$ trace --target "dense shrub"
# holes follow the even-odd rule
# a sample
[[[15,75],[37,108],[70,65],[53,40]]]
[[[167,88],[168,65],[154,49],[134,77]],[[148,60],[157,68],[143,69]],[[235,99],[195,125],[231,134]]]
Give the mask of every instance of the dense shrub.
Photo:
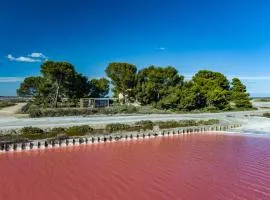
[[[211,119],[209,120],[201,120],[196,123],[199,125],[212,125],[220,123],[219,122],[219,120],[217,119]]]
[[[7,107],[17,105],[13,102],[7,101],[0,101],[0,109]]]
[[[37,127],[25,127],[21,129],[21,133],[22,135],[31,134],[39,134],[44,133],[44,130],[41,129]]]
[[[82,136],[88,134],[86,133],[91,133],[93,132],[93,128],[87,125],[82,125],[80,126],[73,126],[66,129],[66,131],[65,131],[67,136]]]
[[[29,113],[29,110],[30,108],[33,104],[30,102],[28,102],[28,103],[24,105],[21,109],[21,113]]]
[[[98,114],[120,114],[122,113],[127,114],[132,113],[136,113],[137,109],[136,107],[132,106],[120,106],[105,108],[60,108],[54,109],[48,108],[44,109],[36,107],[28,109],[29,116],[34,118],[37,117],[51,117],[70,116],[82,116]]]
[[[3,143],[19,143],[26,142],[29,140],[20,137],[19,135],[6,134],[4,135],[0,135],[0,144]]]
[[[173,128],[182,127],[196,126],[205,125],[211,125],[218,124],[219,122],[219,120],[215,119],[212,119],[208,120],[203,120],[199,121],[193,120],[189,120],[173,121],[164,121],[156,122],[156,123],[159,127],[161,129]]]
[[[270,113],[263,113],[263,117],[265,117],[270,118]]]
[[[110,133],[114,132],[123,131],[125,130],[126,131],[130,130],[131,126],[126,124],[116,123],[112,124],[107,124],[105,128],[106,131]]]
[[[54,133],[61,134],[65,133],[66,129],[62,127],[54,127],[56,128],[52,128],[49,132]]]
[[[148,120],[144,121],[139,121],[134,124],[140,128],[140,129],[147,130],[152,130],[154,125],[154,123],[152,121]]]
[[[34,105],[31,105],[28,109],[29,116],[33,118],[37,118],[42,116],[42,114],[41,110],[38,106]]]

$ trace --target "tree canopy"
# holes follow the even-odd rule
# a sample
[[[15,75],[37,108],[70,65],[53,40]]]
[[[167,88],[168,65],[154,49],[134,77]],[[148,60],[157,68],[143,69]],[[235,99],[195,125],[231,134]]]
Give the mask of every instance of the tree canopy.
[[[164,68],[160,67],[151,66],[143,69],[138,72],[137,78],[136,99],[143,104],[147,104],[155,102],[155,103],[169,95],[173,88],[176,87],[181,87],[183,84],[183,76],[180,76],[175,68],[169,66]]]
[[[192,79],[192,82],[198,87],[201,94],[202,95],[203,95],[206,100],[205,102],[205,106],[220,109],[224,109],[228,107],[229,103],[228,99],[230,86],[229,82],[226,77],[222,74],[218,72],[214,72],[207,70],[201,70],[194,75]]]
[[[231,85],[232,85],[231,92],[231,101],[236,104],[234,105],[238,108],[251,108],[252,106],[251,101],[250,103],[249,95],[246,90],[246,86],[237,78],[233,78]]]
[[[35,103],[46,107],[48,106],[57,107],[57,103],[65,98],[77,105],[78,99],[86,97],[103,97],[107,95],[109,91],[109,82],[105,79],[97,79],[89,81],[87,77],[77,72],[72,64],[65,62],[59,62],[47,61],[41,65],[41,76],[33,77],[28,77],[24,79],[17,91],[17,94],[21,96],[33,96]]]
[[[90,97],[98,98],[102,98],[107,96],[109,92],[110,87],[109,86],[109,81],[105,78],[102,78],[98,79],[91,79],[90,82],[91,89],[90,90]]]
[[[27,77],[21,84],[17,91],[18,95],[25,96],[33,96],[36,104],[40,105],[57,107],[57,103],[65,99],[72,102],[76,105],[78,99],[86,97],[97,98],[107,97],[107,96],[112,85],[114,97],[123,96],[122,103],[131,103],[135,102],[144,105],[150,105],[162,109],[167,109],[179,111],[184,110],[188,111],[204,109],[209,110],[227,110],[235,108],[253,108],[245,86],[238,78],[234,78],[231,82],[221,73],[208,70],[200,70],[193,76],[191,80],[185,81],[183,76],[172,66],[164,67],[149,66],[138,71],[135,65],[122,62],[113,62],[108,65],[105,72],[110,81],[105,78],[87,80],[89,79],[82,74],[77,72],[72,64],[65,62],[59,62],[47,61],[41,65],[41,75],[34,77]]]
[[[127,63],[117,62],[113,62],[108,65],[105,71],[107,76],[109,77],[113,86],[114,86],[113,91],[115,96],[117,96],[121,94],[128,99],[124,100],[130,101],[135,95],[136,79],[136,75],[137,69],[135,65]]]

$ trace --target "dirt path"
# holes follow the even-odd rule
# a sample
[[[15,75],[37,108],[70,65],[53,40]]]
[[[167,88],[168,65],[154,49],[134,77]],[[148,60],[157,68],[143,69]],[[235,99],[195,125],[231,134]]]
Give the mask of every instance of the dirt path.
[[[0,117],[15,116],[15,114],[19,111],[20,111],[21,108],[25,105],[27,104],[25,103],[18,103],[14,106],[10,106],[5,108],[0,109]]]

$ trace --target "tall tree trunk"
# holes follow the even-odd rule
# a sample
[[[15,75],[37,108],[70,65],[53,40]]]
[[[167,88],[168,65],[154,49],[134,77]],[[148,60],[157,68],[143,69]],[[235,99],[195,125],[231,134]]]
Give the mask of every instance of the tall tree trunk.
[[[56,91],[55,98],[54,107],[57,108],[57,104],[58,100],[60,87],[61,81],[62,80],[56,80]]]
[[[55,98],[54,107],[57,108],[57,105],[59,93],[59,88],[60,88],[58,84],[57,85],[57,86]]]

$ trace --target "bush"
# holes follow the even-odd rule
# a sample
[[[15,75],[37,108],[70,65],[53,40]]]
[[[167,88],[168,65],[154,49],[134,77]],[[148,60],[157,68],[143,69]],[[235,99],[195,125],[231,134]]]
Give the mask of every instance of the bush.
[[[219,122],[219,120],[215,119],[211,119],[209,120],[200,120],[202,121],[190,120],[174,121],[163,121],[155,123],[159,126],[160,130],[161,129],[173,128],[182,127],[196,126],[207,125],[211,125],[218,124]]]
[[[82,136],[88,134],[86,133],[90,133],[93,132],[93,128],[87,125],[82,125],[80,126],[73,126],[66,129],[66,131],[65,131],[67,136]]]
[[[37,106],[35,105],[31,105],[29,108],[28,112],[30,117],[35,118],[41,117],[42,115],[41,109]]]
[[[263,117],[265,117],[270,118],[270,113],[263,113]]]
[[[21,129],[21,134],[23,135],[25,135],[28,134],[26,135],[31,134],[40,134],[45,132],[41,129],[37,127],[25,127]]]
[[[152,130],[154,125],[154,123],[152,121],[148,120],[144,121],[139,121],[134,124],[137,125],[140,129],[147,130]]]
[[[61,134],[65,133],[66,129],[61,127],[55,127],[57,128],[53,128],[48,132],[53,133]]]
[[[130,130],[131,126],[126,124],[116,123],[114,124],[110,124],[106,125],[105,130],[110,133],[114,132],[123,131],[125,130],[126,131]]]
[[[217,119],[211,119],[209,120],[201,120],[196,123],[199,125],[212,125],[220,123],[219,122],[219,120]]]
[[[0,109],[7,107],[17,105],[13,102],[7,101],[0,101]]]

